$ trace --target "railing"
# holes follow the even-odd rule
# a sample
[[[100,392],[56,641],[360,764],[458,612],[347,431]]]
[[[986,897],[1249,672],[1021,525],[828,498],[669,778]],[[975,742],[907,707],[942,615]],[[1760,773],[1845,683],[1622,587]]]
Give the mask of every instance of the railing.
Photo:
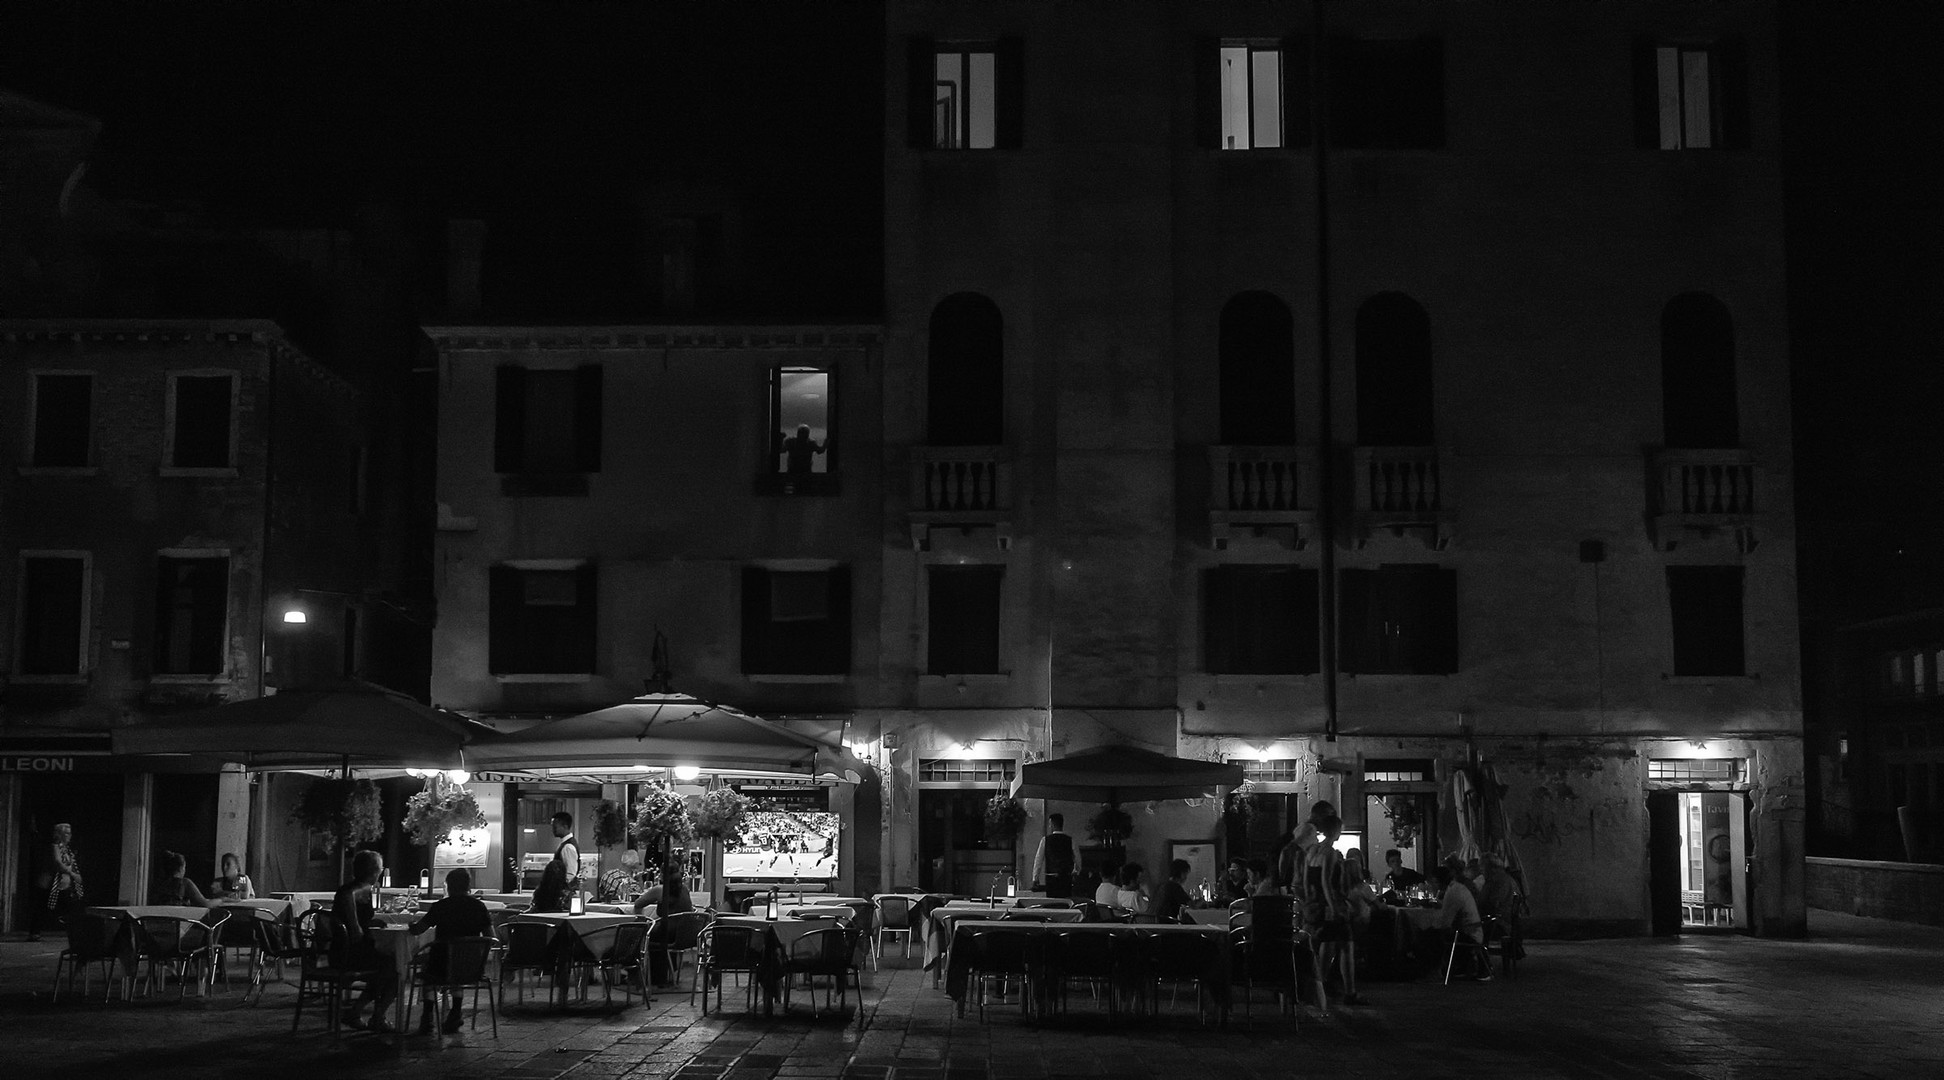
[[[1210,510],[1228,515],[1260,513],[1275,515],[1311,510],[1315,507],[1319,483],[1316,457],[1312,449],[1290,446],[1215,446],[1208,448],[1211,472]]]
[[[1438,515],[1446,509],[1438,454],[1435,447],[1357,447],[1354,452],[1355,508],[1362,513],[1406,519]]]
[[[913,474],[913,508],[918,512],[948,514],[980,514],[1004,512],[1011,508],[1010,463],[1001,460],[1001,446],[975,447],[920,447],[914,449]]]
[[[1755,467],[1749,452],[1737,449],[1721,450],[1669,450],[1658,453],[1655,460],[1660,476],[1659,513],[1698,517],[1748,517],[1756,513],[1756,482]]]

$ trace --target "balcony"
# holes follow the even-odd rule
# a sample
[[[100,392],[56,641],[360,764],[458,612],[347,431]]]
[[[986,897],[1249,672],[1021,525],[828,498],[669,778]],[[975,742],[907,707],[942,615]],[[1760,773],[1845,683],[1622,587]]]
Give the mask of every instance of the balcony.
[[[1397,536],[1415,532],[1433,551],[1446,548],[1456,518],[1444,482],[1443,465],[1436,447],[1421,447],[1357,447],[1353,449],[1352,496],[1354,538],[1360,548],[1380,528]]]
[[[933,529],[956,528],[967,536],[977,531],[991,532],[999,548],[1010,547],[1010,519],[1012,511],[1011,464],[1003,458],[1003,446],[939,447],[913,447],[911,476],[912,480],[908,518],[914,550],[930,550]]]
[[[1741,449],[1680,450],[1657,451],[1651,458],[1654,503],[1650,517],[1653,541],[1661,550],[1672,550],[1684,539],[1707,538],[1728,532],[1744,555],[1756,546],[1758,471],[1749,452]]]
[[[1209,447],[1210,480],[1208,513],[1210,546],[1217,550],[1226,549],[1240,530],[1255,536],[1275,535],[1297,550],[1304,548],[1315,535],[1317,502],[1320,494],[1320,468],[1314,448],[1291,446],[1215,446]]]

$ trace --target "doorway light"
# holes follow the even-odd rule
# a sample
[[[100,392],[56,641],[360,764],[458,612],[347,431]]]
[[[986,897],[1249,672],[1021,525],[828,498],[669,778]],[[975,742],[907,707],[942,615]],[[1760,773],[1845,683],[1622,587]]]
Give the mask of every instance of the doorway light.
[[[681,781],[692,781],[699,777],[700,773],[699,767],[691,765],[678,765],[673,768],[672,772],[675,779]]]
[[[307,613],[301,609],[292,608],[285,610],[282,614],[282,621],[287,624],[307,624]]]

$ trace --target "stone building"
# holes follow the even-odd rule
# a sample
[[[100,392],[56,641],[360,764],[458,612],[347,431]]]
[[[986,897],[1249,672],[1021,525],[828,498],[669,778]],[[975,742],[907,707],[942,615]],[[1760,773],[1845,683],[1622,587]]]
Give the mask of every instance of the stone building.
[[[1637,933],[1711,924],[1785,935],[1802,931],[1802,762],[1773,4],[1542,6],[1399,3],[1030,3],[909,0],[887,6],[883,562],[874,669],[859,668],[854,740],[885,767],[885,883],[982,888],[990,875],[1026,868],[1038,819],[1012,852],[979,836],[979,807],[1023,762],[1110,742],[1246,763],[1256,783],[1247,821],[1209,800],[1136,807],[1124,855],[1156,870],[1195,845],[1259,853],[1318,797],[1336,802],[1357,845],[1419,863],[1462,848],[1453,777],[1475,761],[1493,769],[1540,933]],[[1097,806],[1048,804],[1078,837]]]

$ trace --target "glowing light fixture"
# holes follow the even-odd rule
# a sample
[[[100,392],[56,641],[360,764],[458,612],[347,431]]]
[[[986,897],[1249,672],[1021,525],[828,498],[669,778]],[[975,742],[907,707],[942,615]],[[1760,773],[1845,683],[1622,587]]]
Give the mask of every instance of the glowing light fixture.
[[[682,781],[691,781],[697,779],[700,774],[700,768],[692,765],[677,765],[672,771],[675,779]]]
[[[307,624],[307,614],[301,609],[286,609],[282,614],[282,621],[287,624]]]

